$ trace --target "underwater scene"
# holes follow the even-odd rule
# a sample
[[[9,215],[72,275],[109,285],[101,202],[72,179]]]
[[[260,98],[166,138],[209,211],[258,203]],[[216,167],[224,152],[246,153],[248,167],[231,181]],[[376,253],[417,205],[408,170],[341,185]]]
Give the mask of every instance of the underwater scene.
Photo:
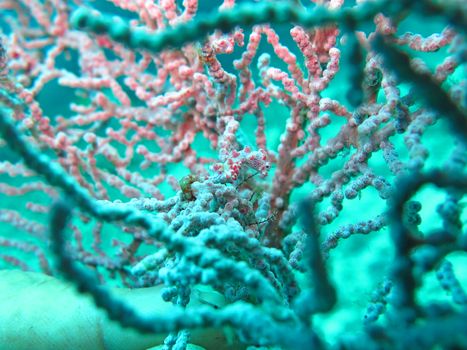
[[[459,0],[0,0],[0,350],[40,349],[153,350],[303,350],[467,349],[467,43],[467,2]]]

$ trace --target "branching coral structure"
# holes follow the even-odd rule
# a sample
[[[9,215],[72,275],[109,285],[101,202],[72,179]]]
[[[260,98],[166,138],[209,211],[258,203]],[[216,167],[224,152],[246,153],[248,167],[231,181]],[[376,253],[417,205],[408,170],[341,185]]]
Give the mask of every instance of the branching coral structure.
[[[467,347],[467,215],[465,211],[467,182],[466,47],[467,10],[463,1],[305,0],[299,1],[101,0],[0,0],[0,269],[44,273],[52,287],[67,282],[92,299],[82,310],[102,309],[108,319],[143,336],[157,335],[152,345],[166,350],[200,346],[208,349],[458,349]],[[102,336],[104,346],[88,339],[86,347],[119,349],[117,331]],[[135,302],[138,292],[151,291],[146,312]],[[6,295],[20,278],[5,272],[0,279],[17,281],[0,289]],[[5,347],[10,329],[0,325],[0,347]],[[75,337],[74,349],[83,338]]]

